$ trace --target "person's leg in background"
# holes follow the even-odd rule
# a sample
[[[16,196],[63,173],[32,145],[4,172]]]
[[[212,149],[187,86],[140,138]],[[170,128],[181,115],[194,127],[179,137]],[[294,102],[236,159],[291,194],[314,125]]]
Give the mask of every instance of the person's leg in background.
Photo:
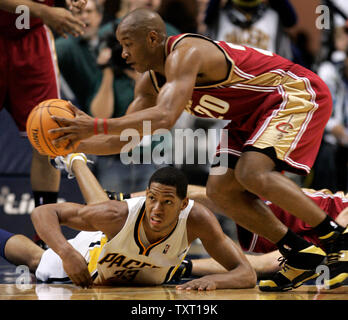
[[[9,62],[12,72],[8,74],[7,84],[8,90],[8,102],[6,107],[15,121],[21,135],[26,138],[26,122],[30,112],[36,105],[45,100],[60,98],[59,85],[58,68],[55,57],[54,37],[47,27],[41,26],[31,30],[27,34],[18,40],[11,41],[8,46],[10,60]],[[35,200],[35,207],[44,204],[57,202],[60,180],[60,171],[51,166],[47,156],[40,155],[37,151],[33,149],[32,160],[30,172],[30,180],[32,192]],[[39,238],[35,236],[34,241],[40,242]]]
[[[14,234],[3,229],[0,229],[0,257],[2,257],[12,264],[17,265],[24,265],[28,266],[29,270],[34,273],[39,263],[44,250],[37,245],[35,243],[25,236],[20,234]]]
[[[31,186],[35,203],[35,207],[44,204],[57,202],[57,199],[60,185],[61,175],[60,171],[56,169],[50,164],[47,156],[40,155],[34,148],[33,150],[30,176]]]

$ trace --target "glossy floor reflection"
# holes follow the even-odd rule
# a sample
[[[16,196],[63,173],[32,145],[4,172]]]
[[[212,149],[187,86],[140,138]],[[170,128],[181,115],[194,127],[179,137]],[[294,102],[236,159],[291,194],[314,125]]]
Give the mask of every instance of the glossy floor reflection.
[[[176,290],[175,286],[137,287],[119,287],[115,288],[107,287],[95,287],[87,289],[82,289],[72,285],[34,284],[25,285],[21,284],[0,284],[0,300],[348,300],[348,286],[344,286],[333,290],[319,290],[314,286],[303,286],[294,290],[280,293],[268,293],[262,292],[256,287],[252,289],[217,290],[208,292],[184,291]]]
[[[147,287],[94,287],[87,289],[83,289],[71,284],[60,285],[56,284],[48,284],[36,283],[34,276],[24,279],[20,269],[8,264],[6,265],[2,264],[0,267],[0,300],[203,300],[290,300],[348,300],[348,285],[336,289],[330,290],[320,289],[314,285],[304,285],[294,290],[279,293],[261,292],[257,287],[250,289],[240,289],[218,290],[205,292],[177,290],[174,285]]]

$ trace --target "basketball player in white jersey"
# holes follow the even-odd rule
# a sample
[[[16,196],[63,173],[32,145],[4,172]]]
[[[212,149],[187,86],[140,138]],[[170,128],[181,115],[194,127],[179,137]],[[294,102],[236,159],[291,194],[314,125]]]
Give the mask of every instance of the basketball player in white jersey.
[[[45,205],[35,208],[31,216],[36,231],[50,248],[44,251],[24,236],[11,234],[0,228],[0,254],[14,264],[27,264],[39,280],[46,282],[70,282],[83,287],[88,287],[93,284],[100,285],[138,284],[145,285],[159,285],[170,280],[185,257],[193,240],[199,238],[209,255],[229,271],[222,274],[211,274],[191,281],[180,288],[202,290],[209,290],[221,288],[241,288],[254,287],[256,283],[256,274],[242,252],[222,230],[214,214],[202,205],[187,198],[187,179],[179,170],[172,167],[161,168],[154,173],[149,182],[145,197],[132,198],[124,201],[110,200],[86,164],[86,157],[82,154],[69,155],[65,163],[69,171],[75,175],[87,204],[63,203]],[[60,225],[65,225],[81,231],[74,239],[67,241],[61,231]]]

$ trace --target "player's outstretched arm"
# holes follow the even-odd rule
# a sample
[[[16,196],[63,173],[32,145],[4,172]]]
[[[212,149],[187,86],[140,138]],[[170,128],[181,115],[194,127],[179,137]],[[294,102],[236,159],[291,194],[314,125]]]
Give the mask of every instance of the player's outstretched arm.
[[[59,203],[44,205],[35,208],[31,215],[31,219],[38,234],[45,243],[61,257],[64,269],[72,281],[77,285],[84,287],[90,286],[92,282],[84,257],[76,250],[71,245],[62,233],[60,225],[65,225],[77,230],[94,231],[101,231],[105,233],[108,238],[113,237],[123,226],[123,220],[128,211],[127,204],[119,201],[110,201],[108,197],[88,167],[85,160],[79,158],[78,154],[73,161],[66,163],[67,168],[73,172],[78,181],[81,190],[89,205],[83,205],[75,203]],[[71,154],[68,158],[72,160],[73,156]]]
[[[92,282],[87,266],[86,261],[80,253],[72,247],[63,234],[59,225],[67,225],[76,229],[88,230],[91,229],[84,221],[79,218],[78,212],[82,205],[73,203],[56,203],[54,204],[49,204],[36,207],[31,214],[31,218],[36,231],[40,238],[53,250],[59,255],[62,260],[64,269],[74,284],[84,287],[90,286]]]
[[[257,278],[255,272],[240,248],[226,235],[223,232],[216,218],[212,212],[200,204],[196,203],[190,214],[188,222],[188,232],[189,242],[197,237],[201,240],[204,247],[210,256],[213,258],[227,270],[226,272],[207,275],[197,279],[188,282],[182,285],[177,286],[178,289],[208,290],[234,288],[250,288],[255,286]]]
[[[127,113],[124,117],[107,119],[106,124],[108,134],[119,136],[132,130],[134,136],[141,136],[145,130],[145,121],[151,122],[151,129],[147,134],[152,134],[159,129],[170,129],[174,124],[184,110],[190,100],[202,59],[199,52],[187,44],[187,45],[175,50],[167,57],[165,65],[166,83],[161,89],[154,104],[145,109],[139,108],[138,112]],[[104,126],[102,119],[96,120],[96,118],[92,119],[80,113],[82,116],[76,116],[72,119],[67,119],[59,117],[51,117],[60,123],[63,127],[49,130],[51,134],[56,133],[61,136],[53,142],[60,144],[65,141],[69,140],[70,142],[67,147],[79,141],[90,138],[96,131],[103,132]],[[133,102],[136,106],[143,104],[143,99],[147,99],[148,93],[153,86],[150,77],[146,76],[144,86],[141,91],[135,94],[136,98]],[[78,149],[83,152],[87,151]]]
[[[60,159],[55,163],[63,163],[65,170],[76,177],[79,187],[87,205],[79,207],[76,212],[59,211],[60,207],[54,209],[58,210],[54,213],[59,215],[59,222],[68,226],[79,230],[94,231],[101,231],[105,233],[108,238],[112,238],[119,230],[119,225],[122,225],[122,220],[125,216],[127,212],[127,204],[120,201],[110,201],[109,197],[87,165],[87,157],[82,153],[74,153],[68,155],[65,157],[57,157]],[[62,165],[57,166],[62,167]]]
[[[108,155],[112,154],[127,153],[139,144],[143,136],[143,131],[126,130],[122,131],[120,135],[111,134],[106,119],[97,118],[93,118],[85,113],[75,106],[70,103],[70,106],[76,117],[72,120],[51,116],[63,125],[70,127],[76,125],[79,132],[70,132],[61,138],[57,138],[54,142],[59,144],[62,139],[81,140],[75,152],[82,152],[87,154]],[[137,78],[134,93],[134,99],[127,109],[127,115],[149,108],[156,104],[156,100],[157,94],[153,88],[149,74],[147,73],[141,75]],[[71,145],[75,144],[72,141]]]

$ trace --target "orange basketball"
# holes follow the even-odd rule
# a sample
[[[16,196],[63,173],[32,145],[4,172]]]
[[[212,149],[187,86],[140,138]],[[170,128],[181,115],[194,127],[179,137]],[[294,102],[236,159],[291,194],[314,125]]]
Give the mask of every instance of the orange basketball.
[[[64,156],[74,151],[73,148],[77,146],[76,144],[68,149],[64,147],[69,143],[68,141],[63,145],[57,147],[52,144],[52,140],[57,138],[61,135],[55,134],[50,134],[47,132],[51,129],[60,127],[60,125],[50,117],[53,115],[66,118],[74,118],[74,114],[69,107],[69,102],[61,99],[50,99],[42,102],[35,107],[29,114],[26,125],[26,129],[29,140],[34,148],[41,154],[53,157],[60,156]]]

